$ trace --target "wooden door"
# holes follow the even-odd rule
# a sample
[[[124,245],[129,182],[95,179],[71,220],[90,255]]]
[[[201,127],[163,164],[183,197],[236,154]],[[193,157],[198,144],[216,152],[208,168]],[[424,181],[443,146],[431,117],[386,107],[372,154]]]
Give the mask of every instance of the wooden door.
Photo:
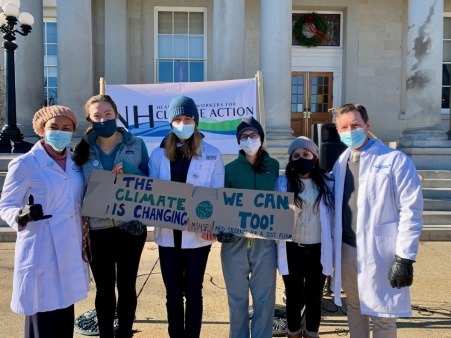
[[[292,72],[291,91],[291,126],[295,136],[306,136],[311,138],[311,127],[313,124],[328,123],[332,122],[332,115],[328,110],[332,108],[333,90],[333,72]]]

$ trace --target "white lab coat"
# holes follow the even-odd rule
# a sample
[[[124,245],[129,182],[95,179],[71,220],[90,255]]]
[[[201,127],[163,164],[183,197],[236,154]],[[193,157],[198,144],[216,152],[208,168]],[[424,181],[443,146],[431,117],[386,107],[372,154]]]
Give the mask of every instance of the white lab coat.
[[[12,310],[19,314],[32,315],[36,313],[65,308],[86,297],[89,290],[89,274],[88,265],[82,259],[82,224],[80,214],[83,190],[83,177],[81,169],[73,162],[69,154],[66,160],[66,172],[52,159],[48,155],[39,140],[29,152],[14,159],[10,162],[0,201],[0,217],[17,231],[17,237],[15,251],[13,290],[11,305]],[[52,218],[28,223],[25,227],[19,227],[15,219],[18,211],[26,205],[30,194],[34,195],[34,204],[41,204],[45,215],[52,214]]]
[[[319,209],[321,232],[321,255],[322,273],[327,276],[332,275],[333,269],[333,249],[332,236],[333,210],[329,209],[324,203],[322,198],[319,205]],[[288,275],[289,273],[286,249],[286,241],[277,241],[278,269],[280,275]],[[285,175],[279,176],[276,182],[276,191],[287,192],[287,179]],[[329,185],[331,190],[333,189],[331,181]]]
[[[224,186],[224,164],[219,150],[205,142],[201,143],[200,158],[193,157],[189,166],[186,183],[196,186],[219,188]],[[170,162],[166,156],[164,148],[158,148],[154,149],[150,156],[149,165],[149,176],[165,180],[171,180],[171,175]],[[215,242],[202,239],[201,234],[188,231],[182,231],[182,249],[191,248],[196,248],[209,245]],[[160,227],[155,227],[154,234],[154,240],[158,245],[166,247],[174,247],[173,230]]]
[[[413,162],[403,153],[383,145],[380,140],[376,140],[372,146],[361,153],[360,157],[357,224],[356,230],[359,298],[361,311],[364,315],[384,317],[400,317],[411,316],[410,293],[407,287],[399,289],[391,287],[388,277],[389,268],[396,255],[414,261],[418,250],[420,233],[423,226],[422,214],[423,208],[423,200],[419,177]],[[347,149],[340,157],[334,166],[333,171],[335,182],[335,228],[334,235],[335,261],[333,287],[336,305],[341,305],[340,293],[341,287],[342,206],[346,167],[351,150]]]

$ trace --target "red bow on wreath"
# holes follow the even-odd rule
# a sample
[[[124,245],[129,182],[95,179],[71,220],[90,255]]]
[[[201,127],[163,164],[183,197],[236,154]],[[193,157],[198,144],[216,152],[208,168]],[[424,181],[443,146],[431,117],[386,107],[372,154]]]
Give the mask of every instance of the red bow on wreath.
[[[327,38],[325,33],[319,30],[314,23],[314,20],[312,16],[308,16],[307,18],[306,16],[305,22],[302,28],[302,32],[307,38],[311,38],[315,36],[319,37],[320,38],[322,43],[326,42]]]
[[[314,12],[303,14],[298,18],[294,24],[293,29],[293,35],[296,40],[300,45],[308,47],[315,47],[320,44],[324,44],[327,40],[327,35],[328,28],[327,24],[321,15]]]

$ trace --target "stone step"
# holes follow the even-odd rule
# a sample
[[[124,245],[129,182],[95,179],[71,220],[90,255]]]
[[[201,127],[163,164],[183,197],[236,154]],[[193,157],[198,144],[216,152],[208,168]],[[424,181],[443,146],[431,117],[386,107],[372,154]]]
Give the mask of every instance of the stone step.
[[[441,199],[439,200],[447,199],[451,199],[451,188],[423,188],[422,190],[424,199]]]
[[[443,188],[447,189],[451,189],[451,179],[423,179],[421,183],[422,188],[434,188],[443,189]]]
[[[3,153],[1,154],[0,155],[0,172],[6,172],[8,169],[8,165],[10,161],[21,154],[7,154]]]
[[[425,179],[451,179],[451,170],[419,170],[418,173]]]
[[[439,210],[441,211],[424,211],[423,214],[423,220],[425,225],[434,225],[432,226],[451,224],[451,211],[443,211]]]
[[[451,199],[445,199],[447,198],[441,199],[426,199],[425,197],[424,202],[424,210],[427,211],[427,210],[432,211],[451,211]]]
[[[447,224],[449,225],[433,226],[424,226],[420,236],[420,240],[423,241],[451,241],[451,224]]]

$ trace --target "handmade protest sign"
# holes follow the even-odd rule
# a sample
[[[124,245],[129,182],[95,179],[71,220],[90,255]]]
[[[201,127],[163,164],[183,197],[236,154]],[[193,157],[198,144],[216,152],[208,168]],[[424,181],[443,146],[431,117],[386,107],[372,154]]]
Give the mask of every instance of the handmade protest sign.
[[[239,236],[261,238],[287,240],[291,239],[294,221],[294,215],[293,194],[280,192],[238,189],[222,188],[218,190],[218,202],[221,211],[215,214],[214,233],[232,233]]]
[[[124,221],[137,220],[147,225],[198,232],[203,231],[210,231],[214,233],[232,233],[239,236],[287,240],[291,239],[294,220],[293,194],[278,192],[239,189],[196,187],[189,184],[160,180],[155,178],[126,174],[116,174],[104,171],[93,170],[83,204],[82,215],[86,216],[115,219]]]
[[[180,230],[186,230],[188,219],[186,204],[187,199],[191,197],[194,185],[185,184],[135,175],[125,174],[117,175],[111,172],[97,170],[93,170],[83,204],[82,215],[95,217],[108,218],[125,221],[137,220],[147,225],[158,226]]]

